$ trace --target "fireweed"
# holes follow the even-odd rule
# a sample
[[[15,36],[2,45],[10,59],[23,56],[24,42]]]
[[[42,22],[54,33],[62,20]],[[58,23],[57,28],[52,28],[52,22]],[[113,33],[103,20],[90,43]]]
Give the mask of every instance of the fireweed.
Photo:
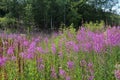
[[[0,66],[4,66],[7,60],[7,58],[5,57],[0,57]]]
[[[81,28],[76,33],[75,30],[69,29],[54,34],[50,37],[41,37],[43,36],[34,37],[26,35],[12,34],[0,34],[0,79],[5,80],[95,80],[111,80],[120,79],[120,73],[119,69],[115,69],[114,65],[120,61],[120,29],[118,28],[112,27],[114,28],[109,28],[107,29],[103,32],[93,32],[85,28]]]

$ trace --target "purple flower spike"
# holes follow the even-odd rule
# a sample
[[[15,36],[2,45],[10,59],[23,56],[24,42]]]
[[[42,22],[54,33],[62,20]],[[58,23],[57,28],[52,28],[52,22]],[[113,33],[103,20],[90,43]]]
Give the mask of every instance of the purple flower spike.
[[[4,66],[7,60],[7,58],[5,57],[0,57],[0,66]]]
[[[26,58],[26,56],[27,56],[25,52],[21,52],[20,55],[22,58]]]
[[[29,43],[26,39],[23,43],[24,46],[28,46],[29,44]]]
[[[66,80],[71,80],[70,77],[71,76],[66,76]]]
[[[39,63],[43,63],[43,59],[41,58],[40,58],[36,61]]]
[[[52,49],[52,53],[55,54],[56,52],[56,48],[55,44],[52,44],[51,49]]]
[[[62,51],[58,53],[59,57],[61,58],[63,55]]]
[[[43,51],[42,47],[38,47],[36,48],[38,52],[43,53],[44,53],[44,49]]]
[[[11,58],[12,61],[15,61],[16,59],[15,55],[14,57],[13,55]]]
[[[39,64],[38,68],[39,70],[43,70],[45,66],[43,65],[45,64]]]
[[[57,75],[53,66],[51,69],[51,77],[56,78],[57,78]]]
[[[14,52],[14,51],[13,47],[9,47],[7,51],[7,54],[13,54]]]
[[[74,66],[74,62],[72,61],[68,61],[67,64],[69,69],[72,69]]]
[[[81,60],[80,62],[80,66],[83,67],[87,65],[87,62],[85,60]]]
[[[26,58],[29,59],[33,59],[34,58],[34,54],[30,53],[28,54],[27,54]]]
[[[94,76],[89,76],[88,80],[94,80]]]
[[[76,44],[73,45],[73,49],[75,52],[79,52],[79,46]]]
[[[115,70],[115,75],[116,79],[120,80],[120,70]]]
[[[88,66],[90,69],[93,67],[93,63],[90,63],[89,61]]]
[[[66,73],[63,69],[60,68],[59,71],[59,75],[65,77]]]

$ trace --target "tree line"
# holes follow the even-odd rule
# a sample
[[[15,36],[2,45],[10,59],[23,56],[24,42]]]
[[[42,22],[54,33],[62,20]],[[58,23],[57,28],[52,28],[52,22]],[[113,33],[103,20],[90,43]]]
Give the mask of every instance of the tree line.
[[[16,27],[21,27],[25,29],[32,26],[39,29],[56,29],[60,28],[61,25],[65,25],[67,26],[73,23],[76,28],[77,28],[86,22],[90,23],[89,22],[91,21],[94,22],[98,21],[99,23],[102,19],[105,23],[105,25],[119,25],[120,23],[120,17],[116,12],[113,8],[117,3],[118,5],[118,0],[0,0],[0,26],[1,28],[8,27],[13,27],[18,28]]]

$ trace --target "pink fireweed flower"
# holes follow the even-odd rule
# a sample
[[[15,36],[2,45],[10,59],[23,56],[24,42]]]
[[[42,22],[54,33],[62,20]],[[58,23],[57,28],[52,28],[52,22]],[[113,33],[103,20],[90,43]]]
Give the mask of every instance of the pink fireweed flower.
[[[27,53],[35,53],[35,48],[28,48],[27,51]]]
[[[71,76],[66,76],[66,80],[71,80],[70,77]]]
[[[63,57],[63,54],[61,50],[59,53],[58,51],[58,55],[60,58]]]
[[[76,36],[77,41],[81,43],[82,42],[84,42],[87,38],[86,39],[87,34],[85,28],[82,27],[81,30],[79,30]]]
[[[25,40],[23,43],[24,46],[28,46],[29,45],[29,41]]]
[[[68,52],[70,52],[70,51],[72,47],[73,41],[68,41],[70,42],[66,42],[65,45]]]
[[[33,41],[29,46],[28,50],[27,48],[27,53],[32,53],[32,55],[35,51],[36,47],[36,42]]]
[[[38,47],[36,48],[39,53],[44,53],[44,49],[43,51],[42,47]]]
[[[56,48],[55,44],[52,44],[51,49],[53,54],[57,53],[56,52]]]
[[[74,47],[72,46],[76,44],[75,43],[74,41],[69,41],[67,42],[66,43],[66,48]]]
[[[43,63],[43,59],[42,58],[40,58],[38,59],[37,60],[38,65],[39,63]]]
[[[44,51],[44,53],[49,53],[50,52],[48,48],[47,47]]]
[[[22,36],[19,35],[19,37],[18,35],[16,39],[21,41],[22,40]]]
[[[13,55],[11,58],[12,61],[15,61],[16,59],[15,55],[14,57]]]
[[[20,55],[22,58],[26,58],[27,54],[25,52],[21,52]]]
[[[115,74],[114,72],[116,79],[120,80],[120,70],[115,70]]]
[[[26,55],[26,59],[33,59],[34,58],[34,54],[33,53],[29,53]]]
[[[38,37],[39,38],[35,38],[34,41],[36,42],[40,42],[40,38]]]
[[[30,45],[29,48],[35,48],[36,46],[36,42],[33,41]]]
[[[44,38],[44,42],[47,43],[48,43],[48,38],[46,38],[48,37]]]
[[[93,67],[93,63],[89,62],[88,65],[88,66],[91,70]]]
[[[66,48],[70,50],[73,50],[75,52],[79,52],[79,45],[78,45],[73,41],[68,41],[70,42],[66,42]]]
[[[106,44],[109,46],[115,46],[120,45],[120,32],[117,28],[113,27],[115,28],[107,29],[105,33],[106,35]]]
[[[43,70],[45,68],[44,64],[39,64],[38,67],[39,70]]]
[[[89,76],[88,80],[94,80],[94,76]]]
[[[74,43],[73,48],[74,52],[79,52],[79,45],[75,44]]]
[[[57,74],[54,67],[52,67],[51,70],[51,77],[53,78],[57,78]]]
[[[44,59],[40,58],[38,59],[37,60],[37,66],[38,70],[43,70],[45,66],[44,67],[43,60]]]
[[[21,52],[20,55],[22,58],[27,59],[33,59],[34,58],[34,54],[33,53]]]
[[[84,43],[81,44],[81,50],[87,52],[88,52],[92,51],[92,43],[89,42],[91,41]]]
[[[7,51],[7,54],[14,54],[14,50],[13,47],[9,47]]]
[[[4,66],[7,60],[7,58],[5,57],[0,57],[0,66]]]
[[[57,37],[59,34],[56,32],[54,32],[53,35],[53,37]]]
[[[65,77],[66,74],[65,69],[64,71],[61,67],[59,70],[59,75],[63,77]]]
[[[67,64],[68,68],[71,69],[74,67],[74,62],[72,61],[68,61]]]
[[[98,33],[94,34],[92,38],[93,40],[93,48],[95,52],[99,53],[105,50],[105,38],[103,34],[96,34]]]
[[[81,60],[80,62],[80,66],[84,67],[85,65],[86,67],[87,63],[85,60]]]
[[[92,76],[93,74],[94,76],[94,72],[93,63],[90,62],[86,65],[88,66],[88,70]]]

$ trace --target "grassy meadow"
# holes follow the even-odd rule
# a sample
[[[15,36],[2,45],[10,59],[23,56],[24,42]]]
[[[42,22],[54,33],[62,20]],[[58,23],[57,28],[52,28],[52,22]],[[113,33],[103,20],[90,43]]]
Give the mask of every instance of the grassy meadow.
[[[57,33],[53,33],[51,37],[44,37],[40,36],[34,37],[34,34],[33,36],[22,34],[6,34],[4,33],[0,34],[0,80],[120,80],[120,28],[118,27],[112,27],[114,28],[109,28],[103,31],[92,31],[86,28],[81,28],[77,31],[76,32],[74,28],[72,28],[61,30]]]

